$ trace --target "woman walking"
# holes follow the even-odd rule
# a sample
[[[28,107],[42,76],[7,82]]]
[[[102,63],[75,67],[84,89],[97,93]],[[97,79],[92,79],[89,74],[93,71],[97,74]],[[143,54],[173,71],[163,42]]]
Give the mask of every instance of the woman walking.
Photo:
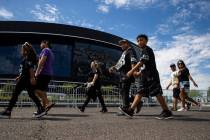
[[[38,109],[36,114],[35,117],[39,118],[46,114],[45,110],[42,106],[39,99],[36,96],[34,92],[34,86],[36,83],[35,77],[34,74],[34,69],[37,64],[37,59],[36,54],[31,44],[27,42],[26,42],[22,45],[21,52],[22,57],[22,61],[20,64],[19,75],[16,79],[17,83],[16,84],[15,89],[9,102],[9,105],[6,110],[2,112],[0,116],[6,118],[10,118],[12,110],[16,103],[21,92],[26,89],[28,93],[30,98],[34,101]]]

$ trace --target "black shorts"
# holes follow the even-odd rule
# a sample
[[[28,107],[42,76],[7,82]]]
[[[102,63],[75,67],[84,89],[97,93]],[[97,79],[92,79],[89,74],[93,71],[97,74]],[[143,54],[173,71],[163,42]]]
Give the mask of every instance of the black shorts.
[[[176,98],[181,98],[179,97],[180,91],[180,89],[178,88],[173,88],[173,97]]]
[[[47,75],[38,75],[37,79],[36,80],[36,89],[39,90],[44,91],[48,91],[48,85],[51,79],[51,76]]]
[[[152,78],[142,77],[138,77],[137,79],[136,77],[135,84],[137,88],[137,94],[143,94],[143,96],[147,97],[152,96],[150,97],[157,96],[162,96],[163,93],[162,88],[160,84],[160,80],[157,78]]]

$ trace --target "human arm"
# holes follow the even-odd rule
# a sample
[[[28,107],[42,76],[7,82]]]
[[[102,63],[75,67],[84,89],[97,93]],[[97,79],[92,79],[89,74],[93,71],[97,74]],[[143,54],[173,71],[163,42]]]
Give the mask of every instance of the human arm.
[[[37,69],[35,73],[35,77],[37,77],[40,73],[43,68],[45,63],[47,59],[47,56],[43,55],[39,61],[38,64]]]
[[[91,85],[93,86],[98,78],[98,74],[96,74],[98,73],[94,74],[93,81],[92,79]]]
[[[195,87],[198,87],[197,83],[196,83],[190,74],[189,73],[189,78],[193,83]]]
[[[171,80],[166,88],[168,91],[169,88],[172,84]]]
[[[36,84],[35,75],[33,68],[31,68],[29,69],[30,79],[31,85],[35,85]]]

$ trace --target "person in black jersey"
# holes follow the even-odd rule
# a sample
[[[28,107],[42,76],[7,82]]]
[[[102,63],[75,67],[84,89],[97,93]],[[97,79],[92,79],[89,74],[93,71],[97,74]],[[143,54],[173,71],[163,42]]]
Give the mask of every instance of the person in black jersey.
[[[82,112],[86,111],[85,110],[85,108],[88,104],[91,99],[93,99],[94,102],[98,96],[98,98],[100,103],[101,103],[102,109],[101,108],[100,112],[104,113],[108,111],[104,102],[104,100],[102,96],[101,89],[101,81],[100,83],[101,72],[98,62],[95,60],[91,62],[91,71],[88,75],[88,79],[87,88],[88,88],[87,93],[87,97],[83,105],[78,107],[78,109]]]
[[[134,50],[130,45],[128,41],[123,39],[119,41],[119,44],[123,51],[122,55],[121,56],[116,65],[112,66],[109,70],[110,73],[119,72],[120,72],[120,89],[121,87],[120,93],[122,97],[123,104],[120,108],[119,106],[120,111],[122,108],[125,109],[129,108],[130,104],[129,92],[131,84],[131,83],[135,81],[134,77],[133,76],[129,77],[126,75],[128,71],[130,71],[132,67],[133,66],[135,65],[137,61],[136,58],[136,54]],[[139,111],[142,104],[139,104],[137,112]],[[122,114],[117,114],[120,115]]]
[[[6,110],[1,113],[1,117],[10,118],[12,110],[16,103],[21,92],[26,89],[30,97],[35,103],[38,108],[37,112],[38,113],[34,116],[38,118],[41,117],[46,114],[45,110],[42,106],[39,99],[36,96],[34,92],[34,86],[36,83],[35,77],[34,74],[34,68],[37,64],[37,59],[36,54],[31,44],[27,42],[26,42],[22,45],[21,49],[22,61],[20,64],[19,75],[16,79],[17,83],[16,84],[15,89],[9,102],[9,105]]]
[[[191,101],[193,103],[199,107],[199,110],[201,106],[200,103],[197,102],[188,96],[188,95],[190,88],[190,84],[189,80],[191,80],[193,83],[195,87],[199,87],[198,86],[194,80],[193,79],[190,73],[183,60],[179,60],[177,63],[179,69],[178,76],[180,87],[180,96],[182,104],[182,107],[177,111],[187,111],[186,107],[185,106],[186,101],[185,100]]]
[[[172,112],[169,110],[167,105],[162,95],[163,94],[162,89],[160,83],[159,74],[157,69],[156,66],[155,58],[153,50],[148,46],[147,47],[148,38],[146,35],[142,34],[138,36],[137,37],[137,41],[139,49],[139,53],[141,54],[141,57],[137,64],[127,73],[128,78],[129,77],[133,76],[135,77],[139,77],[137,84],[137,93],[133,102],[130,108],[121,110],[124,114],[130,117],[132,117],[134,113],[134,111],[136,107],[140,102],[142,97],[144,96],[148,97],[149,96],[156,96],[157,99],[161,106],[163,110],[160,115],[161,118],[169,118],[172,116]]]

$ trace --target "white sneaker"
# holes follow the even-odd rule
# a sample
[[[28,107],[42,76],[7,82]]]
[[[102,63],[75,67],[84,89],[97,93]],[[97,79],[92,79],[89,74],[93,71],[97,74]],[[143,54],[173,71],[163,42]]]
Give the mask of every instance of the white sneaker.
[[[202,109],[202,104],[200,103],[198,103],[198,106],[200,108],[198,108],[200,112]]]
[[[182,107],[176,111],[186,111],[188,110]]]

